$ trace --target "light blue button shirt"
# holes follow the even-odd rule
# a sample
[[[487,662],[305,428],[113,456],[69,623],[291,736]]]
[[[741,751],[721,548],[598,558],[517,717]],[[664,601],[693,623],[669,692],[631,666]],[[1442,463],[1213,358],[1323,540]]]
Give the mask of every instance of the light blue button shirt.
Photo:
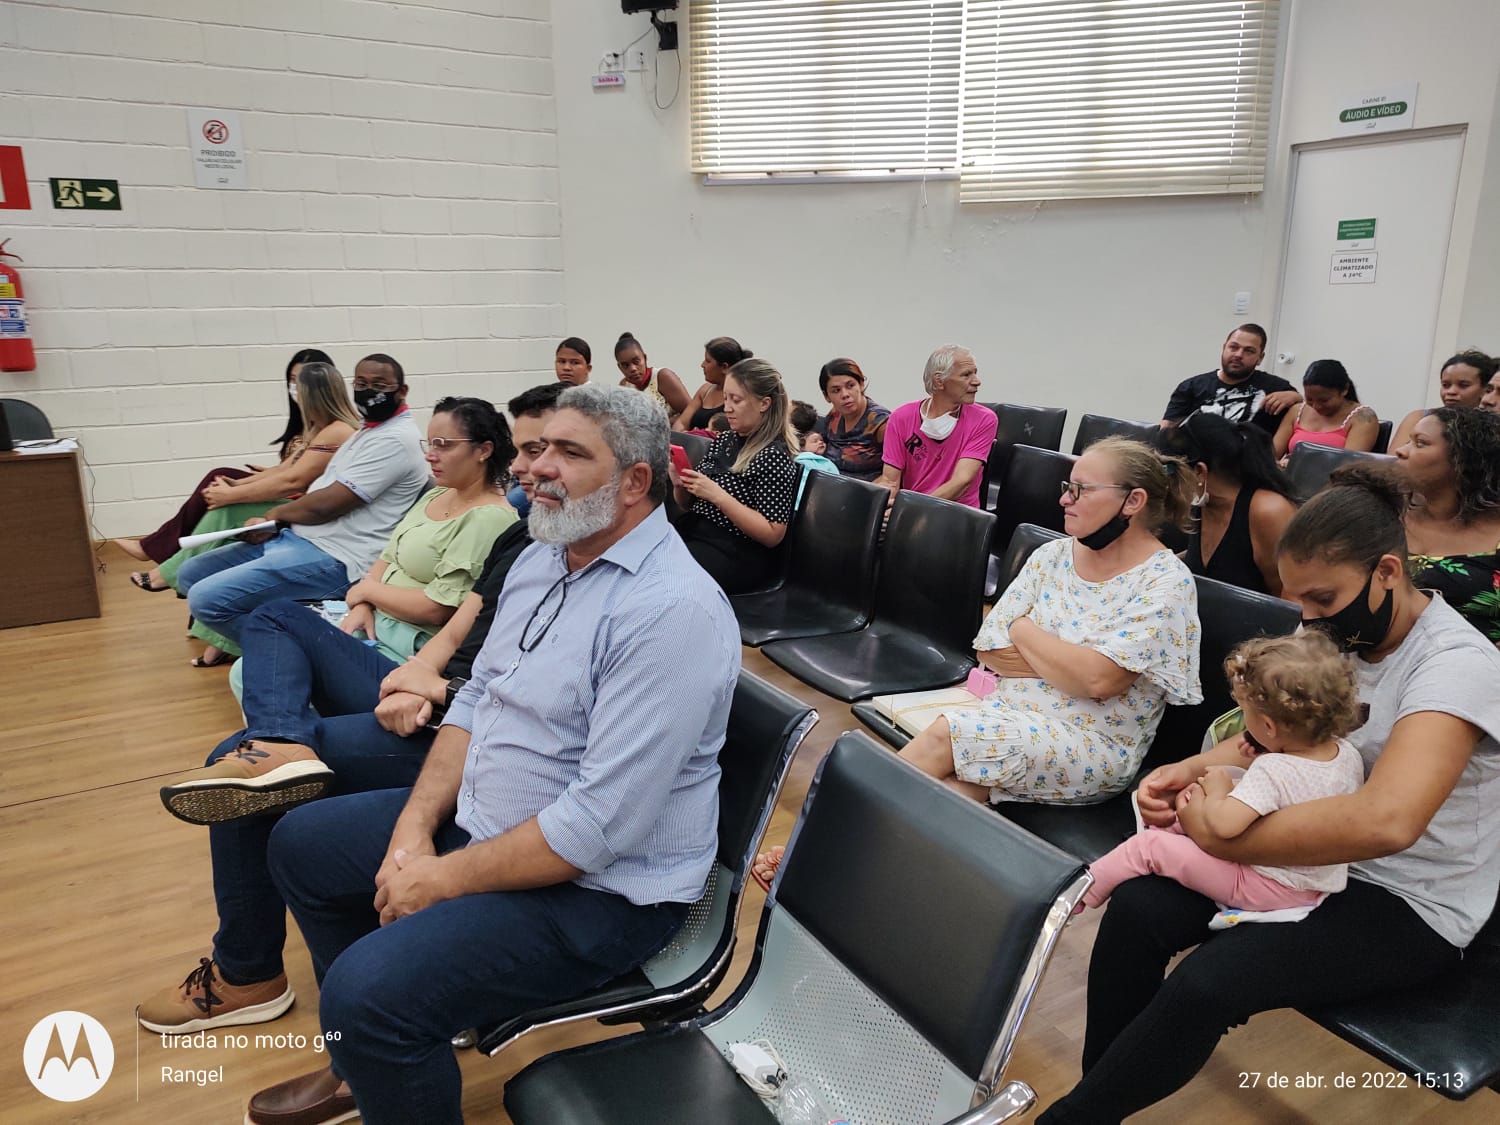
[[[458,693],[444,723],[470,732],[455,821],[477,841],[497,836],[535,816],[551,849],[582,872],[578,885],[622,895],[635,904],[697,900],[717,851],[718,759],[740,663],[739,627],[721,588],[697,565],[660,507],[584,569],[568,574],[564,546],[535,543],[523,552],[506,578],[495,619],[468,684]]]

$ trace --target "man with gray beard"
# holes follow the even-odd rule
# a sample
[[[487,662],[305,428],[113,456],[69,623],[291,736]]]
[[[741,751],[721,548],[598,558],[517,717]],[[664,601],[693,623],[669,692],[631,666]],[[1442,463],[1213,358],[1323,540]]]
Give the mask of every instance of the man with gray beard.
[[[631,389],[587,384],[565,390],[543,432],[546,449],[531,463],[535,489],[529,520],[533,543],[513,565],[471,679],[450,706],[414,789],[350,794],[305,805],[285,815],[271,835],[271,874],[303,932],[321,989],[320,1014],[332,1066],[256,1093],[245,1119],[255,1125],[341,1121],[358,1111],[366,1122],[461,1122],[461,1077],[449,1040],[461,1030],[572,997],[638,966],[665,945],[703,889],[716,848],[720,749],[739,667],[738,630],[726,598],[669,526],[661,506],[668,489],[668,423],[659,403]]]

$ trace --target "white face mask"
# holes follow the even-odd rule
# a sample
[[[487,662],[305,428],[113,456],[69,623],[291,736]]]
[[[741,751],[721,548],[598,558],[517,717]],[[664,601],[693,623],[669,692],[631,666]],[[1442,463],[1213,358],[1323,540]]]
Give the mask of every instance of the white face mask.
[[[942,441],[949,437],[954,431],[958,422],[958,416],[954,414],[943,414],[936,418],[927,418],[926,411],[932,402],[929,398],[922,406],[922,420],[920,428],[923,434],[937,441]]]
[[[298,393],[295,385],[288,385],[288,392],[290,400],[294,403],[298,402]]]

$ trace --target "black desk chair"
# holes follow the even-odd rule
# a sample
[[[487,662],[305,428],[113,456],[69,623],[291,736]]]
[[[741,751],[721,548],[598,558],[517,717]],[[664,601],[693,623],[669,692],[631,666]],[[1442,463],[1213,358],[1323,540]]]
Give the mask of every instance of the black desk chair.
[[[1394,423],[1389,420],[1381,420],[1378,424],[1377,438],[1372,451],[1380,454],[1390,453],[1389,443],[1393,433]]]
[[[1080,420],[1072,448],[1075,458],[1095,442],[1105,437],[1118,436],[1140,441],[1150,444],[1159,429],[1158,425],[1132,421],[1087,413]]]
[[[575,999],[529,1012],[477,1032],[479,1050],[492,1056],[523,1035],[538,1028],[592,1019],[608,1024],[655,1021],[697,1011],[727,971],[734,946],[743,891],[756,850],[776,804],[793,756],[819,717],[814,710],[753,674],[741,671],[729,718],[725,743],[720,753],[720,808],[716,860],[702,898],[691,907],[686,921],[667,947],[641,967]]]
[[[1076,456],[1050,450],[1021,445],[1014,449],[996,508],[995,551],[998,555],[1021,524],[1028,523],[1059,532],[1063,530],[1064,511],[1059,502],[1061,482],[1069,478]],[[1000,581],[998,564],[987,569],[984,595],[986,600],[992,600],[1004,586]]]
[[[1500,1089],[1500,915],[1494,914],[1465,952],[1462,964],[1450,973],[1420,987],[1320,1009],[1301,1009],[1302,1013],[1336,1035],[1400,1071],[1409,1074],[1451,1100],[1464,1100],[1482,1088]]]
[[[985,510],[993,511],[1004,481],[1013,449],[1021,445],[1054,450],[1059,450],[1067,413],[1066,409],[1060,408],[1027,406],[1007,403],[984,404],[997,414],[997,433],[984,469],[981,490],[981,502]]]
[[[709,439],[701,435],[676,432],[671,432],[670,437],[671,444],[682,447],[687,453],[691,465],[696,469],[703,459],[712,443]]]
[[[1364,460],[1391,461],[1392,457],[1377,453],[1351,450],[1303,441],[1293,450],[1288,461],[1286,472],[1298,497],[1304,501],[1326,486],[1332,473],[1343,465]]]
[[[786,580],[771,590],[734,596],[730,600],[740,626],[742,643],[755,647],[774,640],[849,632],[868,624],[873,599],[880,527],[890,495],[888,489],[849,477],[813,471],[788,531]]]
[[[942,687],[963,679],[974,665],[971,643],[982,614],[982,590],[995,516],[967,506],[903,490],[893,504],[878,565],[872,617],[864,629],[835,635],[778,640],[767,644],[761,650],[771,661],[818,690],[846,702],[874,695]]]
[[[815,1091],[831,1110],[852,1121],[1001,1123],[1031,1108],[1035,1096],[1025,1082],[1005,1079],[1012,1047],[1064,923],[1091,880],[1078,862],[924,776],[857,733],[846,733],[821,764],[765,907],[750,971],[733,996],[712,1013],[672,1025],[546,1056],[519,1073],[505,1088],[505,1106],[516,1125],[599,1125],[604,1122],[648,1122],[652,1125],[765,1125],[774,1114],[731,1069],[724,1052],[733,1043],[765,1038],[782,1058],[792,1079]]]
[[[1062,533],[1028,523],[1020,525],[1011,536],[1009,544],[1003,556],[994,562],[994,571],[998,575],[999,587],[1002,591],[1014,580],[1034,550],[1045,542],[1062,537]],[[851,711],[858,720],[885,741],[898,748],[904,745],[909,736],[878,711],[870,700],[854,703]]]
[[[15,442],[52,439],[55,435],[48,419],[44,412],[34,405],[23,400],[11,398],[2,398],[0,403],[11,438]]]

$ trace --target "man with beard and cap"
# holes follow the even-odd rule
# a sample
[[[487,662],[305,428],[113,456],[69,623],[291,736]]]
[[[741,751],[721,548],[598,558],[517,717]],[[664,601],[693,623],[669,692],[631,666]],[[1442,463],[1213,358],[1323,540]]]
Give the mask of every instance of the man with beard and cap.
[[[1287,380],[1256,368],[1265,353],[1267,338],[1265,330],[1257,324],[1246,323],[1233,330],[1222,345],[1220,368],[1184,380],[1173,392],[1161,423],[1163,427],[1175,426],[1196,411],[1218,414],[1233,422],[1251,421],[1273,435],[1285,410],[1301,401],[1301,394]]]
[[[533,462],[532,544],[514,564],[470,682],[456,694],[414,787],[340,796],[303,805],[280,819],[269,840],[270,873],[306,938],[321,991],[320,1010],[332,1066],[255,1094],[245,1118],[256,1125],[344,1120],[357,1111],[366,1122],[462,1121],[461,1078],[449,1039],[463,1029],[569,998],[639,965],[665,945],[702,891],[716,848],[718,763],[740,659],[738,632],[726,596],[691,556],[661,510],[668,488],[668,425],[661,405],[631,389],[590,384],[565,390],[542,435],[547,447]]]
[[[374,563],[398,523],[432,479],[420,443],[420,434],[405,404],[408,390],[401,365],[388,355],[374,354],[358,361],[352,382],[354,402],[365,420],[365,426],[340,446],[321,475],[300,498],[280,505],[246,523],[267,525],[265,531],[248,532],[232,543],[187,560],[179,571],[178,587],[195,619],[238,642],[245,617],[256,608],[275,599],[315,600],[340,598]]]

